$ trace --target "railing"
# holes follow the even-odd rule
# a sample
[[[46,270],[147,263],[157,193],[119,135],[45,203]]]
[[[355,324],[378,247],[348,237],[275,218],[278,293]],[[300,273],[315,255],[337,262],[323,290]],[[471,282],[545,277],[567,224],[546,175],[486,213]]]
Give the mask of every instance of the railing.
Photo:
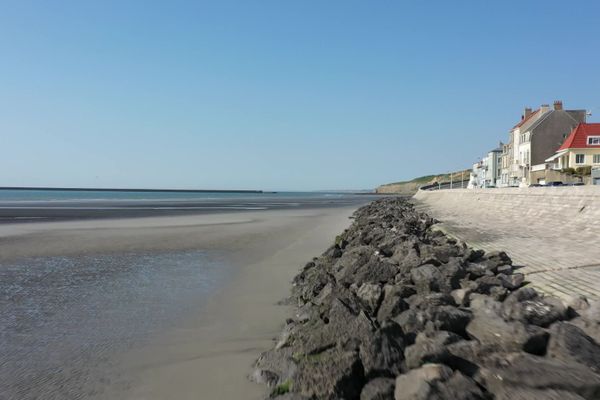
[[[419,190],[431,190],[452,189],[459,189],[463,188],[466,189],[470,180],[459,180],[457,181],[448,181],[442,182],[421,186]]]

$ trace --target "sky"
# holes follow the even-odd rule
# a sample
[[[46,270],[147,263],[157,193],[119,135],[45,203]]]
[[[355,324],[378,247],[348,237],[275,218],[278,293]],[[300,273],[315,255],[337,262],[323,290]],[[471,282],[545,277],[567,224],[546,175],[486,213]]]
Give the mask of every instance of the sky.
[[[591,110],[590,120],[600,121],[600,1],[582,1],[299,1],[60,1],[0,0],[0,186],[45,186],[294,190],[370,189],[385,183],[470,167],[477,159],[507,137],[509,129],[519,121],[523,108],[562,100],[565,107]]]

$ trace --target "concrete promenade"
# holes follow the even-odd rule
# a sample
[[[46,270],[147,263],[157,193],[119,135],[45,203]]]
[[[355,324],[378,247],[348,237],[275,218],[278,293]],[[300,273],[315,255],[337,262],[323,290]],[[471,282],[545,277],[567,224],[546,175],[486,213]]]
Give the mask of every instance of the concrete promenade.
[[[463,189],[432,191],[419,191],[414,198],[417,208],[427,212],[440,221],[440,229],[473,247],[488,251],[503,250],[507,252],[515,264],[522,267],[521,271],[536,289],[564,298],[575,295],[584,295],[590,299],[600,300],[600,186],[580,186],[575,187],[498,188],[494,189]]]

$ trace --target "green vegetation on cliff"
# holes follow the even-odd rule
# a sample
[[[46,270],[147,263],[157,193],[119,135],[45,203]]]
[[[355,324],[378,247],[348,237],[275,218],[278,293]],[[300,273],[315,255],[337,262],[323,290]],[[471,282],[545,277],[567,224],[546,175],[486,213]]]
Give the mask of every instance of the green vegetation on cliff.
[[[459,182],[463,179],[466,181],[469,177],[470,170],[463,170],[450,173],[437,175],[429,175],[423,176],[407,181],[396,182],[382,185],[375,189],[377,193],[390,193],[413,194],[422,186],[432,184],[439,182],[445,182],[450,181],[450,177],[452,174],[452,180]]]

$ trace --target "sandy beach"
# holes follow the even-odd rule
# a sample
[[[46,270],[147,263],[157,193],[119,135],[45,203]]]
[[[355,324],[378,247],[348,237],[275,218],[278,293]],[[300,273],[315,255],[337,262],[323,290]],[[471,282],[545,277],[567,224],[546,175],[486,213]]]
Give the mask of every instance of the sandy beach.
[[[234,268],[227,280],[203,305],[176,324],[148,339],[147,343],[113,356],[112,365],[118,366],[118,374],[112,383],[90,381],[94,398],[159,399],[259,399],[265,395],[263,387],[250,382],[247,378],[256,357],[270,346],[277,335],[288,309],[276,304],[289,293],[291,277],[312,257],[321,253],[350,222],[348,218],[358,206],[350,206],[288,210],[276,210],[183,216],[9,224],[0,226],[0,263],[8,263],[27,257],[98,255],[110,253],[137,252],[148,254],[155,252],[197,250],[217,252]]]

